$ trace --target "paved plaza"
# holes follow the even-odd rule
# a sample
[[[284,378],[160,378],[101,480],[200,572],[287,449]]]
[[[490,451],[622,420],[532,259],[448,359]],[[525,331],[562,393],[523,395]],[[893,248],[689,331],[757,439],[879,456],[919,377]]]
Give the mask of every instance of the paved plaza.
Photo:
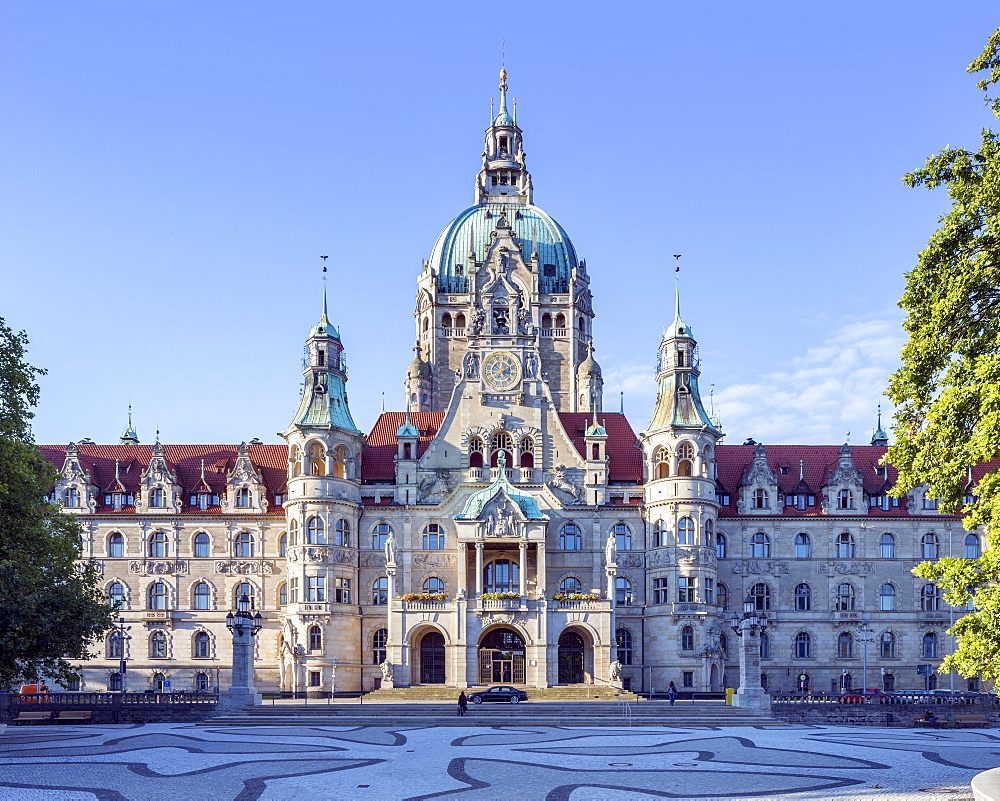
[[[651,798],[708,799],[770,798],[793,799],[972,799],[969,783],[975,773],[1000,765],[1000,730],[934,731],[821,726],[698,728],[644,727],[495,727],[196,726],[191,724],[36,726],[9,727],[0,737],[0,799],[38,799],[326,799],[628,799]]]

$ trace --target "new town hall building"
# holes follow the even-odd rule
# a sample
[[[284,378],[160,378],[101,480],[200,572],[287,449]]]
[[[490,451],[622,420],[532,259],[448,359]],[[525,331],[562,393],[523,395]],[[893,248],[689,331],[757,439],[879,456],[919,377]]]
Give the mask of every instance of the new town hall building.
[[[324,313],[308,335],[302,398],[279,444],[201,445],[140,444],[130,425],[119,443],[42,446],[44,456],[62,471],[54,496],[84,524],[84,557],[94,561],[132,631],[124,643],[113,633],[83,668],[82,689],[120,688],[119,658],[129,657],[128,688],[225,689],[229,684],[232,645],[224,616],[245,593],[266,621],[256,641],[256,677],[261,689],[357,691],[377,686],[511,684],[534,686],[620,681],[635,690],[664,689],[669,682],[703,691],[738,685],[737,641],[728,620],[749,595],[770,621],[761,645],[761,672],[770,689],[793,689],[801,673],[818,690],[862,681],[861,621],[870,621],[869,685],[924,686],[917,666],[936,666],[951,644],[944,633],[955,612],[909,571],[922,559],[979,554],[980,540],[918,491],[898,500],[887,495],[896,473],[880,464],[888,440],[880,428],[868,447],[723,445],[721,427],[702,405],[696,340],[678,305],[659,346],[655,412],[638,434],[623,414],[602,409],[602,372],[592,353],[593,301],[587,269],[561,225],[535,204],[519,126],[508,111],[503,72],[499,112],[488,129],[473,203],[444,228],[417,279],[415,356],[406,373],[407,410],[383,413],[368,434],[357,429],[348,406],[342,335]]]

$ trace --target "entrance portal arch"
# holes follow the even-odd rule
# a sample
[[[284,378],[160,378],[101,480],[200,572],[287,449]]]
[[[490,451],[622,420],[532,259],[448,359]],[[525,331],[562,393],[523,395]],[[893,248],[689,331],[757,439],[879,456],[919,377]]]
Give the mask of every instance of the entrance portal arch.
[[[519,685],[525,684],[525,640],[517,631],[506,628],[495,628],[485,632],[480,641],[478,654],[479,664],[479,681],[483,684],[501,683]]]
[[[558,639],[558,684],[580,684],[585,682],[585,667],[586,643],[581,633],[572,629],[563,632]]]
[[[439,631],[432,630],[423,635],[420,641],[419,651],[420,659],[420,684],[444,684],[446,680],[445,659],[445,638]]]

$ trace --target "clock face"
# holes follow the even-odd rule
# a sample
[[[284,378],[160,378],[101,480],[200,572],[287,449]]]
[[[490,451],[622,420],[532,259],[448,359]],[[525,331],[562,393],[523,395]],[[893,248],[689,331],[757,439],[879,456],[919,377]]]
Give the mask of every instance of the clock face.
[[[497,390],[507,390],[517,384],[520,379],[520,366],[518,360],[512,355],[506,352],[498,352],[490,355],[485,361],[483,368],[483,375],[485,383],[491,388]]]

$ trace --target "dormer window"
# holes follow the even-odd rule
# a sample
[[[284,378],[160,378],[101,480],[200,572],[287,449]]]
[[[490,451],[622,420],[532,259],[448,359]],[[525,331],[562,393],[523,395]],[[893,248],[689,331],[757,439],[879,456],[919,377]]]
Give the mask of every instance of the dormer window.
[[[753,509],[765,509],[769,508],[768,495],[765,489],[760,488],[753,491],[751,502],[752,501],[751,505]]]
[[[853,493],[847,489],[843,489],[838,492],[837,501],[837,508],[842,510],[854,508],[854,502]]]
[[[199,493],[191,495],[189,500],[192,507],[196,507],[200,509],[206,509],[212,506],[217,506],[219,503],[219,498],[217,494],[213,493]]]
[[[114,509],[119,510],[123,508],[134,504],[134,496],[130,493],[122,493],[110,493],[104,495],[104,505],[112,507]]]
[[[65,490],[63,494],[63,507],[74,508],[79,507],[79,493],[78,489],[74,487],[70,487]]]
[[[252,497],[249,488],[240,488],[236,494],[236,508],[250,508],[252,501]]]
[[[163,488],[157,487],[150,490],[150,507],[157,508],[161,508],[165,507],[165,494]]]

